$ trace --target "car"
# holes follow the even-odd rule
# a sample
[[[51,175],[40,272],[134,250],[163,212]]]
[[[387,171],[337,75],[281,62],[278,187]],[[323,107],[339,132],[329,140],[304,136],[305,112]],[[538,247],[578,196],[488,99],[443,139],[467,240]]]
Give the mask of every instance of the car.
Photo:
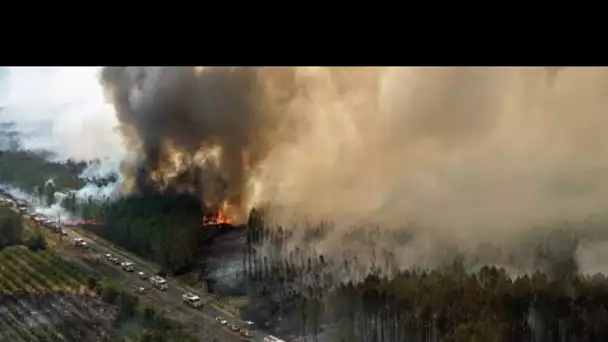
[[[133,263],[129,261],[125,260],[125,261],[121,263],[121,267],[122,267],[124,271],[131,272],[134,270],[133,267]]]
[[[111,261],[116,265],[120,265],[121,263],[120,259],[119,259],[115,257],[113,257]]]
[[[228,322],[225,318],[221,317],[216,317],[216,321],[222,325],[227,325],[228,323]]]
[[[108,253],[109,254],[105,254],[105,256],[106,260],[111,261],[112,259],[112,255]]]
[[[243,329],[241,329],[240,334],[241,336],[246,337],[251,337],[251,332],[250,334],[249,330]]]
[[[137,272],[137,274],[139,278],[144,280],[147,279],[148,279],[148,277],[146,273],[141,271]]]
[[[138,293],[141,294],[145,294],[147,292],[147,288],[143,287],[139,287],[137,290]]]
[[[231,330],[235,332],[238,332],[240,329],[238,325],[234,324],[233,323],[230,327]]]

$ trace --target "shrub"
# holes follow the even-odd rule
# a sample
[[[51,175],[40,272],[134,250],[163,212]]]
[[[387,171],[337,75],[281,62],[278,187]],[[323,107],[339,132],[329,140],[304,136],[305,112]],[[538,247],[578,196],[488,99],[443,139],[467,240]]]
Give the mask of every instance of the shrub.
[[[47,246],[46,244],[46,240],[44,238],[40,233],[36,233],[36,234],[28,238],[25,242],[25,246],[26,246],[32,251],[37,252],[35,251],[45,250]]]

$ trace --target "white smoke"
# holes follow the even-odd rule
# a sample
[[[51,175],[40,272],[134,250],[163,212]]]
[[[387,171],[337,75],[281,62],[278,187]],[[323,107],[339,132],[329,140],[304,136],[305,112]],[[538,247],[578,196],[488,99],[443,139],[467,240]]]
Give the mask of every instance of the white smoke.
[[[38,67],[32,68],[12,67],[3,69],[0,79],[0,105],[3,109],[0,115],[0,120],[4,122],[14,122],[21,135],[23,147],[27,149],[44,149],[55,153],[59,159],[68,159],[85,160],[100,159],[103,164],[116,168],[125,155],[120,136],[116,131],[117,121],[111,105],[106,102],[103,90],[99,82],[99,67]]]
[[[54,159],[63,160],[69,159],[90,161],[99,160],[84,171],[82,177],[88,178],[105,176],[112,172],[119,174],[118,170],[125,153],[120,135],[116,132],[117,122],[113,107],[106,102],[103,89],[99,81],[100,67],[12,67],[0,69],[0,122],[13,122],[19,135],[21,145],[24,149],[35,150],[43,149],[55,153]],[[78,191],[78,196],[106,196],[115,191],[113,186],[96,190],[91,184]]]

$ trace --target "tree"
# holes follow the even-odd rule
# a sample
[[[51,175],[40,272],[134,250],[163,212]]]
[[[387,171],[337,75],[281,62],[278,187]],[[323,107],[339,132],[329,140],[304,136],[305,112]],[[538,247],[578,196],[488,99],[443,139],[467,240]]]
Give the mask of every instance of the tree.
[[[156,317],[156,313],[153,308],[147,307],[143,310],[143,313],[144,321],[147,325],[151,325],[153,324]]]
[[[87,279],[87,287],[92,290],[96,292],[98,292],[99,288],[99,282],[96,278],[89,276]]]
[[[48,181],[45,183],[44,190],[44,196],[46,205],[49,206],[53,205],[55,202],[55,198],[56,188],[53,181]]]
[[[108,281],[102,286],[101,291],[101,296],[104,301],[111,304],[115,304],[117,299],[119,295],[116,285],[114,281]]]
[[[20,215],[14,212],[5,206],[0,206],[0,249],[4,247],[20,243],[22,239],[23,233],[23,223],[22,219]]]
[[[45,250],[47,246],[46,241],[42,234],[38,232],[28,238],[25,242],[25,246],[26,246],[31,250],[35,252],[41,250]]]
[[[123,319],[132,317],[135,315],[136,309],[139,303],[139,298],[127,293],[124,291],[120,291],[118,297],[118,302],[120,310],[119,311],[118,319]]]

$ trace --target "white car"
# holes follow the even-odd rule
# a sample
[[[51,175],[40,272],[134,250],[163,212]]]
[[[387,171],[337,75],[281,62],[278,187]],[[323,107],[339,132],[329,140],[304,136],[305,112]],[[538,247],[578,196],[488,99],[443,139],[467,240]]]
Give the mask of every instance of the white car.
[[[222,325],[227,325],[228,323],[228,322],[225,318],[221,317],[216,317],[216,321]]]
[[[129,261],[125,261],[121,263],[122,269],[128,272],[132,272],[133,270],[133,263]]]

